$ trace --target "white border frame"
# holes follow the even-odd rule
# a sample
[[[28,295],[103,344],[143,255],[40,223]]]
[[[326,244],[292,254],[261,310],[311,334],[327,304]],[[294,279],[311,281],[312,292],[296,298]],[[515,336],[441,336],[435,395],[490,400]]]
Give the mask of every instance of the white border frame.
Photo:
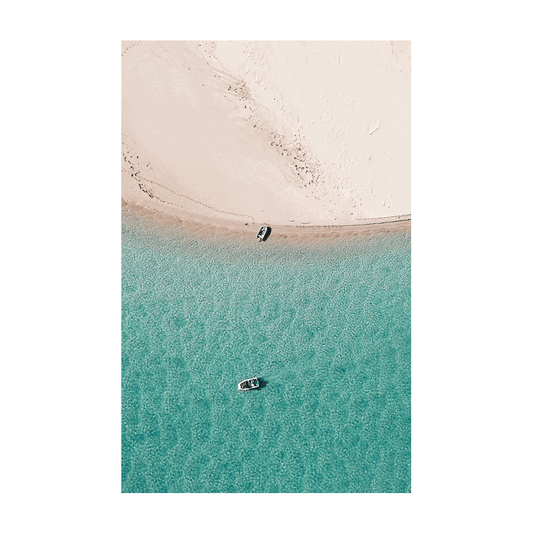
[[[102,272],[101,331],[102,348],[101,361],[101,512],[107,514],[244,514],[427,514],[431,511],[431,206],[431,22],[426,20],[164,20],[101,20],[101,162],[102,166],[101,187]],[[121,41],[141,40],[253,40],[352,41],[411,40],[412,75],[411,82],[412,122],[411,166],[412,206],[412,453],[411,494],[122,494],[120,467],[121,438],[120,331],[120,291],[121,281],[120,242],[120,188],[121,104]]]

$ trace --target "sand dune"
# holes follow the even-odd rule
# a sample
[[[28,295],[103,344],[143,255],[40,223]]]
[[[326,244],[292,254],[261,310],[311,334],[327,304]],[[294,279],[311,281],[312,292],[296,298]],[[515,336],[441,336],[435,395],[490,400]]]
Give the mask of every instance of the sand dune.
[[[382,42],[124,42],[122,46],[122,148],[123,202],[148,207],[173,216],[229,225],[318,226],[368,223],[368,219],[409,219],[410,207],[410,43]]]

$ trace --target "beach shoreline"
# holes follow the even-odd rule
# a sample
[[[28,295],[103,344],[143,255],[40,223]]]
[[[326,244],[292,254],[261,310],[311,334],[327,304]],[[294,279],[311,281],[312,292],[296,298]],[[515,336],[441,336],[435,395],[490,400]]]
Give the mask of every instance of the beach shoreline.
[[[233,220],[218,219],[214,217],[207,217],[166,206],[160,210],[156,206],[136,203],[129,203],[122,198],[122,211],[138,219],[148,218],[161,228],[168,231],[185,232],[194,234],[200,237],[213,237],[236,238],[254,241],[262,223],[245,223]],[[411,231],[411,214],[383,219],[366,219],[350,225],[270,225],[272,231],[265,243],[285,242],[297,244],[306,241],[339,240],[345,238],[361,236],[369,236],[400,231]]]

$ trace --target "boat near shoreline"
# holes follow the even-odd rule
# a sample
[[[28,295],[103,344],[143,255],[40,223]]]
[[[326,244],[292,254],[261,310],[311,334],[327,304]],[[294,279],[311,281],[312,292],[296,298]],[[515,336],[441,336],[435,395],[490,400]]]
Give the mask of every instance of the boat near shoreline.
[[[267,225],[262,225],[257,235],[258,242],[259,241],[264,241],[266,238],[268,234],[270,229]]]

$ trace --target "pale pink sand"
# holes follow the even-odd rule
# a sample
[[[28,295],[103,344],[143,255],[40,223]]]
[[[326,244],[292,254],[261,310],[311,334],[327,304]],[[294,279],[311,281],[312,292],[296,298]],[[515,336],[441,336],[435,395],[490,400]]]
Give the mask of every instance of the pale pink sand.
[[[243,229],[254,228],[265,222],[274,227],[346,225],[410,218],[410,42],[123,42],[122,63],[122,147],[123,201],[131,205],[144,206],[178,218]]]

